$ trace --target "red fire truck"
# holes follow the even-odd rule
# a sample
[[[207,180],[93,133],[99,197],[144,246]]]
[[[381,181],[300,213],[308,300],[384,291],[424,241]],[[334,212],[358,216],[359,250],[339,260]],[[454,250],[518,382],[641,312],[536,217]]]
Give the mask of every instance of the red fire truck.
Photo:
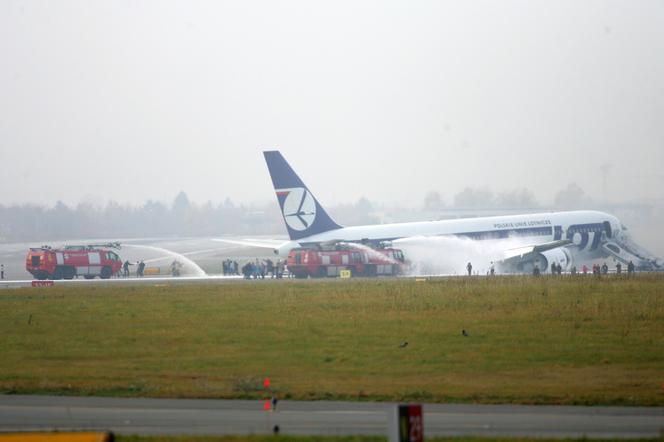
[[[122,265],[121,259],[112,249],[120,249],[120,243],[103,244],[78,246],[67,246],[57,249],[47,246],[36,248],[30,248],[26,258],[26,270],[39,280],[52,279],[72,279],[78,276],[84,276],[87,280],[98,276],[103,279],[107,279],[118,272]]]
[[[319,277],[330,277],[339,276],[342,270],[349,270],[352,276],[371,276],[388,275],[393,276],[403,273],[406,267],[404,256],[402,250],[390,248],[380,248],[374,249],[363,245],[343,244],[336,244],[331,246],[319,246],[295,248],[290,251],[287,260],[288,269],[296,278]]]

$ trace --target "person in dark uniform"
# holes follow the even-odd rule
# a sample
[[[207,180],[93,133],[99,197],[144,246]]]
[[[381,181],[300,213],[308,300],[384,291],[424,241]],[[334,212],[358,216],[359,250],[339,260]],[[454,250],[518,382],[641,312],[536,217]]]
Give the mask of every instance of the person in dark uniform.
[[[635,272],[635,267],[632,261],[630,260],[628,263],[627,268],[627,272],[629,276]]]
[[[123,265],[123,276],[125,277],[129,277],[129,266],[132,265],[128,260],[126,260]]]
[[[468,272],[468,276],[471,276],[472,274],[472,264],[469,262],[468,262],[466,267]]]

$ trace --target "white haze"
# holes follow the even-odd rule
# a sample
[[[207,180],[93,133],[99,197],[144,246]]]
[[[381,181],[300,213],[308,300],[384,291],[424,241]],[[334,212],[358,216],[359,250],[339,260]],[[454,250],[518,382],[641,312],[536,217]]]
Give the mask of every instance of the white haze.
[[[575,181],[592,197],[602,197],[602,164],[609,164],[606,199],[617,202],[661,198],[664,179],[664,2],[657,0],[459,1],[287,1],[3,0],[0,6],[0,204],[115,201],[138,204],[150,199],[169,201],[182,189],[195,201],[270,201],[274,193],[260,151],[279,147],[325,204],[352,202],[363,196],[377,202],[419,205],[428,190],[439,190],[447,201],[464,187],[487,187],[496,193],[526,187],[546,205],[557,191]]]
[[[363,244],[343,242],[340,242],[340,244],[356,249],[363,251],[370,258],[379,261],[388,262],[391,264],[400,264],[397,260],[386,254],[381,253],[378,251],[370,247]]]
[[[415,275],[460,275],[467,274],[466,265],[471,262],[473,274],[488,274],[491,264],[506,258],[505,251],[529,244],[525,239],[519,238],[479,241],[464,237],[448,236],[439,236],[437,237],[411,237],[393,241],[393,245],[403,250],[404,254],[412,264],[411,273]]]
[[[144,245],[130,244],[123,244],[122,246],[126,248],[131,248],[156,252],[163,256],[144,260],[144,263],[148,264],[172,259],[182,263],[182,268],[180,271],[183,276],[191,275],[200,277],[207,276],[204,270],[196,263],[182,254],[160,247]]]

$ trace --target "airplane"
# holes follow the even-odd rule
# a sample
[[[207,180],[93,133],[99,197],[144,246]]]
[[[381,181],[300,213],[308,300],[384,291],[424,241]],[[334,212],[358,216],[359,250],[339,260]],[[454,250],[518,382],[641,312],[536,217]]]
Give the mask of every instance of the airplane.
[[[664,270],[664,262],[637,245],[631,238],[626,227],[615,216],[599,211],[584,210],[415,222],[411,222],[344,227],[334,221],[277,149],[263,152],[289,237],[289,241],[277,240],[235,240],[217,239],[224,242],[272,249],[276,255],[287,256],[291,249],[297,247],[345,242],[350,243],[359,243],[375,246],[388,243],[398,244],[411,238],[423,240],[447,237],[453,237],[481,241],[505,241],[506,246],[517,241],[518,246],[506,248],[498,264],[503,273],[523,273],[532,271],[536,264],[543,269],[555,262],[567,270],[584,262],[609,258],[626,264],[632,261],[638,270],[649,271]]]

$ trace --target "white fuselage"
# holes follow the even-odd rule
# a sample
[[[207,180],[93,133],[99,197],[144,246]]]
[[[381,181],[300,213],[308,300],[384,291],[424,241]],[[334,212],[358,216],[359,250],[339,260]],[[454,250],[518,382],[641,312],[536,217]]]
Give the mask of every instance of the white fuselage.
[[[443,220],[437,221],[398,223],[374,225],[345,227],[300,239],[298,242],[302,244],[340,240],[347,241],[360,241],[365,239],[373,241],[391,240],[410,237],[425,236],[453,235],[464,236],[474,239],[496,239],[510,237],[538,238],[538,244],[556,239],[556,231],[560,232],[564,240],[571,226],[580,226],[601,225],[607,221],[613,230],[620,230],[620,223],[616,217],[602,212],[594,211],[570,211],[568,212],[557,212]],[[579,234],[575,240],[580,244],[581,239]],[[574,240],[574,228],[570,239]]]
[[[280,253],[286,252],[295,246],[338,241],[366,241],[374,243],[417,237],[453,236],[479,240],[518,239],[521,244],[536,245],[568,238],[572,243],[566,249],[571,256],[570,265],[575,262],[599,259],[611,256],[625,263],[632,259],[636,263],[645,263],[644,255],[634,251],[634,247],[621,244],[620,238],[628,238],[625,229],[615,216],[600,211],[568,211],[457,219],[345,227],[310,236],[285,244],[276,251]],[[607,248],[607,243],[612,249]]]

